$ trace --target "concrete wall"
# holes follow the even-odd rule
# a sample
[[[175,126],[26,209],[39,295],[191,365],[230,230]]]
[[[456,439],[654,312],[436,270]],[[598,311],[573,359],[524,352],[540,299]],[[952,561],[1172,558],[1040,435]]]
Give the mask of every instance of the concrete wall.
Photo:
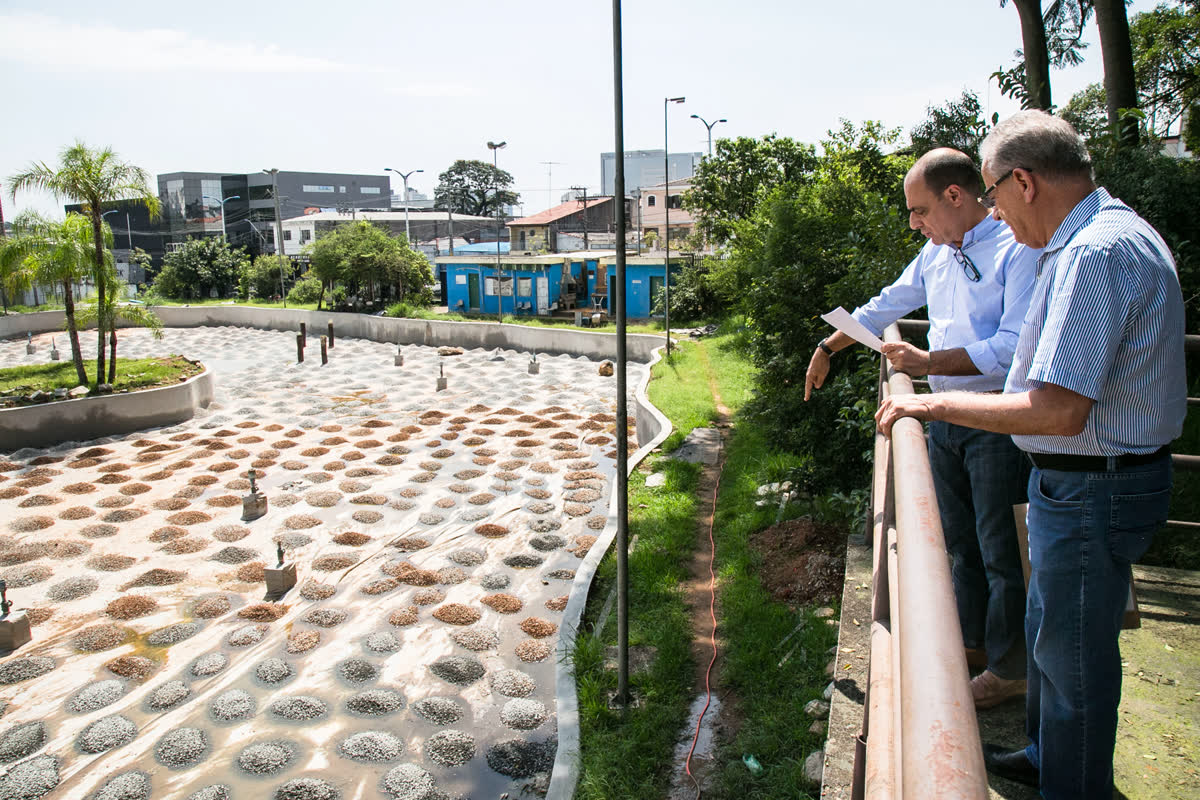
[[[401,344],[417,344],[433,346],[455,345],[467,348],[498,348],[557,355],[584,356],[595,360],[614,359],[616,354],[616,334],[561,328],[548,328],[485,322],[432,321],[379,317],[361,314],[230,306],[153,307],[166,327],[235,326],[269,330],[298,331],[300,322],[307,322],[310,338],[323,334],[329,321],[335,324],[335,336]],[[39,333],[63,330],[63,313],[58,311],[0,316],[0,338],[24,337],[27,332]],[[627,338],[628,360],[643,363],[650,361],[653,351],[664,344],[664,337],[631,333]]]
[[[213,398],[212,373],[206,370],[199,375],[176,385],[136,392],[53,402],[40,405],[0,410],[0,450],[11,452],[27,447],[42,447],[66,441],[85,441],[104,436],[128,433],[148,428],[177,424],[193,417],[197,407],[207,407]]]

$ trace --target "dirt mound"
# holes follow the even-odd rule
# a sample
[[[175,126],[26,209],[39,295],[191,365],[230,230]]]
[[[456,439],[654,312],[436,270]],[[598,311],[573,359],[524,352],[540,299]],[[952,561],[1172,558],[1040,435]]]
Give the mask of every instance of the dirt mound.
[[[831,526],[817,524],[807,519],[796,519],[772,526],[752,536],[751,545],[764,556],[760,574],[764,586],[775,600],[794,606],[828,602],[838,597],[843,589],[846,540],[846,533]]]

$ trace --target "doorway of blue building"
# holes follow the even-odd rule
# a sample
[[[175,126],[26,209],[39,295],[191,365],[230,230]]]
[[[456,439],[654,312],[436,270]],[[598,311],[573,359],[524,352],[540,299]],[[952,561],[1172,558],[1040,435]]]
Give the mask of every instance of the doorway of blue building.
[[[476,311],[480,310],[480,295],[479,276],[475,274],[469,274],[468,279],[469,307],[471,311]]]

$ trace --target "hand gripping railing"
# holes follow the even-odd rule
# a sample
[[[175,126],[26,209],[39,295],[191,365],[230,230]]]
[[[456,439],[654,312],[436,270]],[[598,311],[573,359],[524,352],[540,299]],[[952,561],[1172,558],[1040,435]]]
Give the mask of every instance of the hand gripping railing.
[[[876,432],[872,506],[874,549],[870,674],[859,756],[866,765],[855,770],[863,784],[854,786],[854,797],[883,798],[986,800],[988,788],[978,729],[940,519],[922,425],[916,419],[904,418],[894,424],[890,440]],[[896,372],[882,359],[879,401],[893,394],[913,393],[911,377]],[[901,340],[895,324],[884,332],[885,341]]]

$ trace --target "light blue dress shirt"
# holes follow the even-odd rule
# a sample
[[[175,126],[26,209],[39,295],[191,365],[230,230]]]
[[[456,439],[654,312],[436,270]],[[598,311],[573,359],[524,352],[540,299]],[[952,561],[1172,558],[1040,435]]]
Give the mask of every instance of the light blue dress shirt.
[[[1176,267],[1166,243],[1151,225],[1101,187],[1079,203],[1059,226],[1042,254],[1038,278],[1005,390],[1009,392],[1025,392],[1048,382],[1096,400],[1082,432],[1075,436],[1012,436],[1018,447],[1028,452],[1104,456],[1152,452],[1181,435],[1187,396],[1184,350],[1184,307]]]
[[[973,282],[955,257],[955,247],[928,242],[895,282],[866,304],[855,310],[851,316],[878,336],[887,326],[922,306],[927,306],[930,323],[928,343],[929,351],[963,348],[981,374],[968,376],[928,376],[932,391],[962,391],[985,392],[1003,390],[1035,279],[1036,263],[1040,253],[1016,242],[1007,224],[988,216],[964,235],[961,251],[974,263],[982,279]]]

